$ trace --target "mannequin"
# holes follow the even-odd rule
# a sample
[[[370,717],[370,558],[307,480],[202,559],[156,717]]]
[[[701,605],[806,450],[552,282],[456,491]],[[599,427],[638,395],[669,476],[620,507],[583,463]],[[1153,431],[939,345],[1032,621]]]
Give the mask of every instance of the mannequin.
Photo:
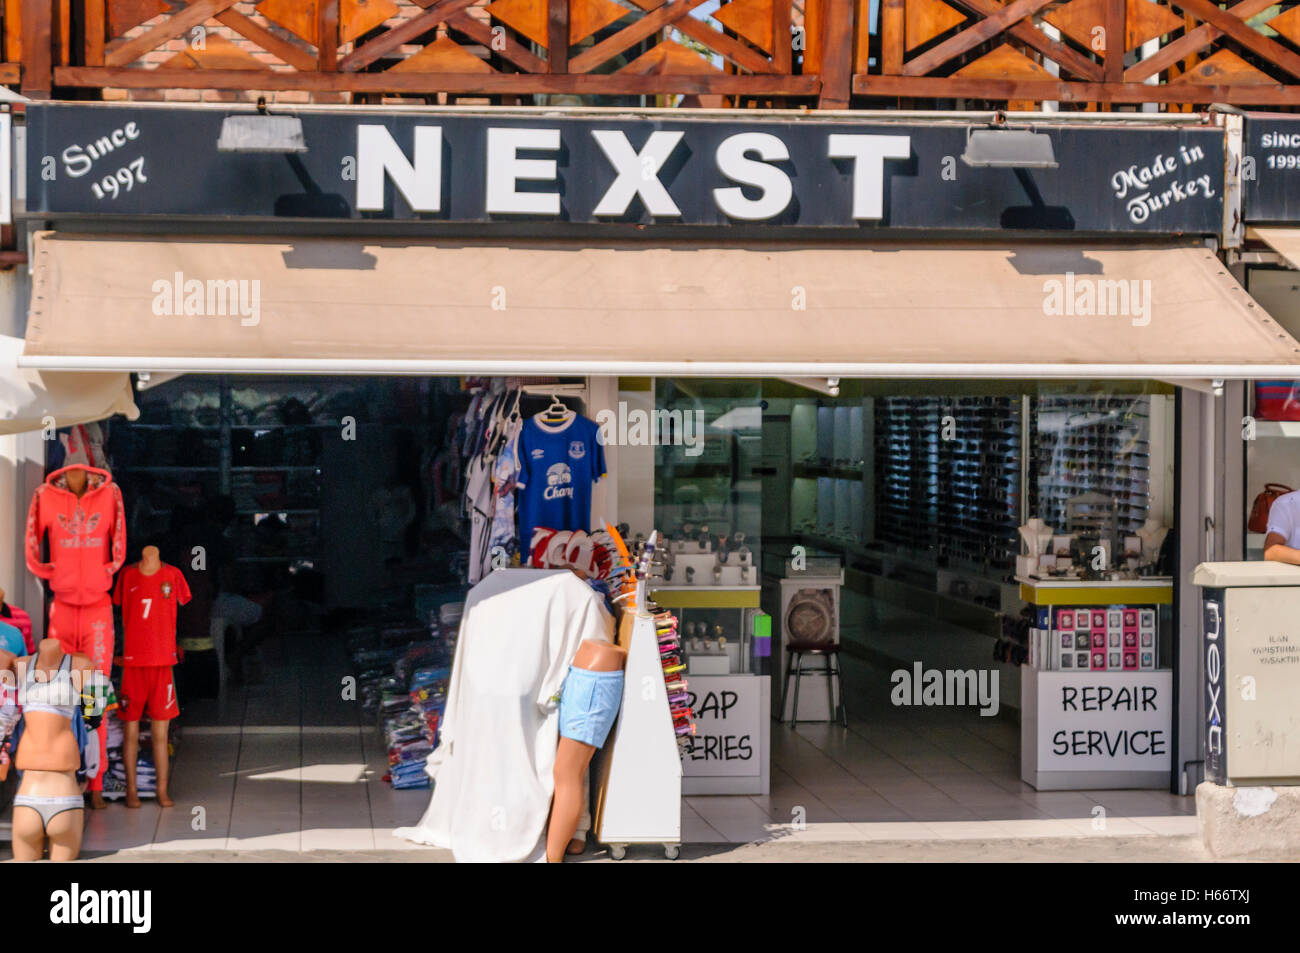
[[[1018,531],[1026,546],[1028,555],[1037,557],[1047,553],[1054,530],[1041,519],[1036,517],[1026,522]]]
[[[112,602],[121,606],[124,640],[120,719],[124,732],[123,755],[126,778],[126,807],[140,808],[137,783],[140,718],[150,717],[157,800],[161,807],[174,806],[168,794],[169,761],[168,734],[170,720],[180,714],[172,667],[178,660],[176,639],[178,607],[190,602],[191,594],[183,574],[177,568],[163,563],[157,546],[144,546],[141,561],[120,573]]]
[[[561,863],[565,853],[580,854],[585,846],[584,841],[573,837],[583,810],[584,778],[597,746],[565,736],[565,718],[562,711],[560,736],[554,767],[555,790],[547,834],[547,863]],[[611,643],[585,639],[580,644],[571,668],[593,672],[621,674],[626,665],[627,649]],[[620,676],[618,686],[621,694],[622,680]],[[571,685],[566,680],[566,690]]]
[[[1142,540],[1142,555],[1141,564],[1145,566],[1155,565],[1165,538],[1169,530],[1158,518],[1153,516],[1148,518],[1135,534]]]
[[[58,640],[65,652],[89,656],[95,668],[107,676],[111,670],[114,641],[112,606],[108,593],[126,555],[125,516],[121,493],[108,471],[77,462],[52,472],[33,494],[26,527],[26,563],[30,571],[46,582],[54,597],[49,610],[47,636]],[[91,808],[103,809],[103,771],[106,765],[107,724],[101,724],[98,730],[100,747],[99,772],[90,780]],[[50,562],[42,562],[42,542],[48,534]]]
[[[83,718],[80,686],[94,669],[93,661],[85,654],[67,654],[57,639],[47,638],[39,643],[36,654],[12,662],[23,703],[23,731],[15,757],[15,767],[23,772],[13,811],[13,853],[16,861],[40,860],[48,845],[50,861],[75,861],[81,847],[84,807],[77,771],[81,761],[72,720]]]

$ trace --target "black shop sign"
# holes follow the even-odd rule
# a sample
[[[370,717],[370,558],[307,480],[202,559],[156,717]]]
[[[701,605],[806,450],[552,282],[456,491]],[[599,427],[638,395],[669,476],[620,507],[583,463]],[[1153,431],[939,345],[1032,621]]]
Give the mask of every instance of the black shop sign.
[[[694,118],[683,112],[630,115],[404,112],[357,108],[299,113],[307,152],[288,153],[218,151],[224,120],[237,113],[227,108],[34,103],[27,108],[26,213],[43,218],[100,216],[375,221],[431,232],[465,224],[553,235],[577,230],[644,235],[649,230],[769,235],[807,228],[851,236],[867,232],[1036,230],[1095,233],[1218,234],[1222,224],[1223,146],[1221,129],[1189,127],[1105,127],[1095,124],[1042,126],[1038,130],[1051,138],[1059,168],[1025,170],[969,166],[962,160],[970,124],[948,120],[925,123],[779,118]]]
[[[1300,118],[1286,117],[1251,116],[1246,119],[1244,127],[1245,142],[1242,173],[1245,220],[1249,222],[1300,223]]]

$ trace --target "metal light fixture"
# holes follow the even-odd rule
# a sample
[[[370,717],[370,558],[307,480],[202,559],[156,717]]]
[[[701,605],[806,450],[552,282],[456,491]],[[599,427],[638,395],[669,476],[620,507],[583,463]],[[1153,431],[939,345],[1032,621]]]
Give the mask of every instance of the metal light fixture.
[[[259,153],[303,153],[308,151],[305,141],[301,120],[294,116],[275,116],[260,113],[228,116],[223,121],[217,149],[222,152]]]
[[[1055,159],[1052,141],[1049,136],[1026,129],[981,129],[969,128],[967,134],[966,148],[960,159],[967,165],[973,167],[1014,168],[1058,168],[1059,164]]]

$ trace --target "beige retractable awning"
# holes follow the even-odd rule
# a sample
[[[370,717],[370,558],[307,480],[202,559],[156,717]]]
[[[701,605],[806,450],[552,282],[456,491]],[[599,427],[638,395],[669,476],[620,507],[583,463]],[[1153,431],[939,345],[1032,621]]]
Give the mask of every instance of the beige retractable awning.
[[[256,238],[112,237],[43,232],[35,241],[33,289],[24,362],[35,367],[103,370],[416,373],[694,374],[711,376],[1068,377],[1232,378],[1300,372],[1300,345],[1255,304],[1207,248],[1186,245],[1027,242],[809,246],[672,243],[592,246],[560,241],[483,242]]]
[[[1257,227],[1250,230],[1253,234],[1272,248],[1294,269],[1300,269],[1300,228],[1264,227]]]
[[[24,347],[24,340],[0,335],[0,435],[28,432],[52,427],[66,427],[100,420],[121,413],[129,419],[137,419],[139,411],[134,402],[129,377],[124,373],[68,372],[17,367]]]

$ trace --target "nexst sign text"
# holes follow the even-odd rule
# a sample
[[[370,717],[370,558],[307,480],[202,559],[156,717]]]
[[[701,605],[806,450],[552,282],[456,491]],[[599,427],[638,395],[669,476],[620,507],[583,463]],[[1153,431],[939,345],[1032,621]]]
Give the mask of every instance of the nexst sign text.
[[[559,218],[562,214],[562,191],[557,158],[563,147],[560,128],[509,126],[486,129],[483,210],[489,215]],[[357,125],[356,208],[362,212],[386,212],[389,180],[415,213],[437,214],[443,210],[443,134],[439,125],[417,125],[413,130],[411,154],[407,154],[383,124]],[[711,158],[719,183],[709,191],[717,211],[738,222],[764,222],[783,214],[796,196],[792,177],[781,165],[792,158],[785,140],[771,132],[738,132],[719,141]],[[660,174],[681,147],[685,131],[656,130],[636,149],[622,129],[585,129],[615,174],[591,213],[599,219],[625,216],[637,201],[655,219],[681,220],[684,214]],[[825,160],[847,160],[852,166],[852,202],[845,221],[880,220],[883,216],[886,162],[910,158],[910,136],[834,133],[826,135]]]

